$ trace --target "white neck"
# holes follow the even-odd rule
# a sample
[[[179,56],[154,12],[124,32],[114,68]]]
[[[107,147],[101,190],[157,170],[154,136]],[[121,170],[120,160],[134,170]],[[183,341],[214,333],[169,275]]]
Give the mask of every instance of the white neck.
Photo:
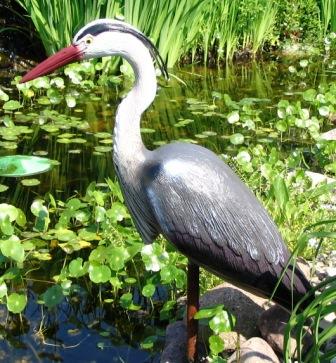
[[[129,62],[133,69],[135,76],[135,82],[132,89],[120,104],[117,110],[114,131],[114,159],[116,163],[127,163],[136,157],[142,159],[142,155],[146,150],[141,138],[140,127],[140,121],[142,113],[148,108],[155,98],[157,86],[155,70],[152,59],[148,50],[144,44],[134,37],[132,37],[132,42],[128,42],[128,49],[123,52],[122,56]]]

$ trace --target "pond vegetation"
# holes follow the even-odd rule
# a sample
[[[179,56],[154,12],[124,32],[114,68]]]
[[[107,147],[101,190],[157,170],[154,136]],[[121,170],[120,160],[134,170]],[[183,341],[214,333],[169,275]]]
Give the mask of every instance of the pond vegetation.
[[[111,309],[131,324],[147,326],[134,342],[132,330],[125,339],[114,340],[123,330],[117,320],[112,320],[104,338],[95,340],[98,348],[109,351],[111,344],[133,344],[158,351],[165,323],[183,312],[176,299],[184,294],[186,259],[161,240],[151,246],[144,246],[133,227],[117,184],[113,180],[111,156],[111,133],[117,99],[125,93],[132,82],[129,78],[102,75],[94,83],[95,68],[90,62],[65,68],[65,77],[44,77],[25,85],[17,84],[18,78],[3,93],[1,137],[2,155],[25,154],[46,156],[55,161],[52,171],[33,178],[2,179],[1,230],[3,234],[1,245],[3,274],[0,294],[9,311],[19,313],[26,309],[25,316],[35,310],[34,326],[39,325],[42,337],[47,341],[42,332],[49,329],[59,311],[66,305],[72,319],[89,304],[93,309],[92,295],[98,297],[95,301],[101,312],[99,324],[104,325]],[[263,201],[275,219],[286,241],[294,250],[301,234],[306,229],[305,241],[315,238],[311,233],[323,229],[323,242],[319,247],[323,250],[334,249],[333,224],[325,222],[334,218],[334,211],[323,208],[334,185],[325,185],[313,190],[304,170],[311,170],[333,175],[335,171],[335,142],[320,139],[320,135],[331,127],[336,97],[336,87],[333,80],[336,63],[332,59],[321,65],[310,60],[276,63],[238,65],[222,71],[188,67],[175,72],[186,84],[173,80],[167,84],[163,82],[153,107],[145,116],[142,125],[143,136],[148,147],[152,148],[173,140],[183,140],[204,145],[221,155],[240,175]],[[204,272],[201,289],[206,290],[220,280]],[[316,255],[316,244],[310,242],[299,252],[309,259]],[[227,321],[222,308],[207,313],[208,318],[217,314]],[[60,326],[52,334],[64,336],[64,328]],[[79,342],[88,330],[80,325]],[[321,223],[318,229],[308,230],[315,223]],[[221,349],[214,341],[213,352]],[[325,72],[329,73],[328,83]]]
[[[126,64],[104,61],[68,65],[61,75],[40,78],[26,84],[18,84],[20,77],[2,79],[0,86],[0,156],[33,155],[50,159],[53,166],[47,173],[26,177],[0,177],[0,268],[0,298],[3,304],[0,316],[2,359],[25,357],[29,361],[72,359],[89,361],[142,362],[158,362],[164,339],[164,329],[168,322],[183,316],[183,306],[178,299],[185,294],[187,260],[161,238],[152,245],[144,246],[132,223],[113,173],[111,136],[116,105],[133,83]],[[169,66],[189,60],[215,64],[245,54],[255,56],[264,47],[271,47],[282,38],[284,49],[289,41],[304,34],[308,41],[318,34],[322,51],[305,53],[303,57],[236,64],[214,69],[191,65],[172,69],[170,82],[160,81],[160,88],[154,104],[142,118],[142,132],[145,143],[150,149],[175,140],[201,144],[216,152],[239,174],[269,210],[294,255],[313,260],[318,254],[335,250],[335,205],[330,202],[335,183],[314,186],[305,171],[312,171],[336,177],[336,142],[320,136],[334,127],[336,116],[336,61],[331,52],[336,38],[335,8],[334,1],[322,0],[320,11],[315,1],[280,2],[278,11],[273,1],[211,1],[211,5],[194,0],[164,2],[150,1],[89,1],[94,18],[121,16],[151,36]],[[69,43],[75,30],[88,21],[88,9],[83,2],[63,1],[56,2],[19,0],[31,16],[48,54]],[[320,336],[316,322],[335,308],[327,304],[335,299],[335,277],[324,284],[324,292],[305,313],[293,314],[287,332],[313,317],[312,329],[316,343],[302,361],[311,362],[325,361],[336,355],[334,350],[321,355],[319,349],[336,331],[332,326]],[[221,305],[199,313],[198,318],[208,321],[213,332],[209,349],[215,363],[224,361],[218,355],[224,348],[217,334],[233,327],[234,320]],[[217,284],[219,279],[203,271],[200,290],[205,291]],[[293,13],[280,10],[293,6]],[[229,19],[227,28],[218,26]],[[53,19],[46,28],[45,18]],[[282,23],[281,34],[275,33]],[[113,74],[112,68],[122,71]]]

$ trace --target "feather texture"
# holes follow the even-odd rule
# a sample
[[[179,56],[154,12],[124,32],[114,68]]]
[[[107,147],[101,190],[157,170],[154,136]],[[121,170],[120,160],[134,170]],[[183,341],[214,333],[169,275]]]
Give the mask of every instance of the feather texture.
[[[152,152],[150,158],[145,161],[142,183],[160,231],[180,251],[196,263],[218,275],[258,293],[270,297],[282,272],[288,261],[290,254],[274,223],[258,200],[226,164],[210,151],[198,146],[180,143],[174,143],[162,147]],[[292,277],[291,267],[286,273],[273,299],[289,308],[301,298],[311,286],[299,269],[295,269]]]

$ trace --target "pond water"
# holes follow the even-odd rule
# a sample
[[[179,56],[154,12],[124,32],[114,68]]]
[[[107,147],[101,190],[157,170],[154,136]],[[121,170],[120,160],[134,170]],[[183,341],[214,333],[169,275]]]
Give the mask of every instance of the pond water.
[[[306,146],[310,144],[298,131],[289,133],[279,142],[281,134],[274,126],[277,115],[277,104],[280,99],[287,99],[294,102],[305,90],[316,87],[320,83],[329,82],[336,78],[336,66],[332,60],[325,62],[310,62],[308,66],[301,67],[298,60],[284,60],[276,62],[239,64],[221,70],[192,67],[172,71],[171,81],[167,85],[163,82],[153,105],[142,118],[143,139],[148,148],[155,148],[162,144],[176,140],[183,140],[203,145],[220,154],[236,154],[239,147],[260,143],[271,144],[284,149],[300,145]],[[111,153],[112,147],[111,137],[116,107],[120,97],[131,84],[127,81],[125,87],[119,86],[119,92],[114,92],[112,88],[101,87],[93,91],[80,92],[70,85],[68,92],[76,101],[76,107],[66,107],[65,102],[55,106],[43,105],[45,97],[41,97],[34,105],[14,114],[14,123],[29,129],[10,132],[10,126],[6,131],[1,133],[2,138],[0,156],[20,154],[44,156],[60,163],[50,172],[39,176],[40,185],[27,188],[20,183],[20,178],[14,181],[7,178],[0,178],[0,183],[11,187],[11,192],[0,195],[0,201],[8,201],[25,210],[36,194],[42,195],[47,191],[64,200],[75,192],[84,193],[86,187],[90,181],[104,182],[106,178],[114,176]],[[228,111],[243,109],[245,122],[236,124],[227,122]],[[237,133],[244,135],[244,141],[238,144],[230,142],[230,136]],[[240,103],[229,108],[225,95]]]
[[[324,62],[322,58],[317,61],[284,60],[261,63],[238,64],[222,69],[213,69],[190,67],[173,70],[170,83],[160,82],[160,88],[154,104],[143,117],[142,128],[144,141],[148,148],[154,148],[173,140],[182,140],[203,145],[219,154],[236,156],[238,149],[256,144],[275,147],[289,154],[294,147],[309,152],[312,142],[310,137],[299,129],[286,133],[281,133],[281,127],[276,128],[278,103],[281,99],[293,102],[301,97],[305,91],[336,79],[336,62],[329,60]],[[0,194],[0,203],[11,203],[27,211],[34,197],[50,192],[56,199],[64,200],[77,193],[83,194],[90,182],[104,183],[107,177],[114,178],[111,150],[111,135],[116,106],[120,97],[130,85],[127,81],[124,86],[103,87],[81,91],[70,84],[67,92],[69,108],[63,101],[53,107],[45,99],[45,91],[37,92],[38,101],[31,106],[26,102],[25,107],[18,112],[8,114],[17,127],[22,125],[22,129],[11,129],[10,120],[6,118],[1,127],[0,156],[20,154],[47,157],[56,161],[52,170],[34,177],[38,184],[29,186],[21,184],[22,178],[0,178],[0,183],[10,188]],[[141,349],[139,344],[146,336],[153,335],[163,336],[166,322],[159,322],[155,317],[140,313],[132,314],[100,304],[98,288],[89,295],[79,285],[77,298],[65,300],[54,312],[43,311],[36,301],[38,295],[45,287],[44,279],[52,273],[46,271],[44,276],[40,271],[35,282],[30,282],[30,300],[21,323],[18,317],[8,319],[4,308],[0,313],[1,346],[0,361],[28,361],[125,362],[158,362],[162,343],[161,337],[152,352]],[[16,91],[9,88],[5,90],[15,99]],[[9,85],[8,80],[4,78],[0,83]]]

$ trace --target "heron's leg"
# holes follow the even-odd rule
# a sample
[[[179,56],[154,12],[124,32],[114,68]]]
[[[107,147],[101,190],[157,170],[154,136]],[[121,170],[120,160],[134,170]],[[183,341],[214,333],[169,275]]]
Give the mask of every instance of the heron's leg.
[[[193,318],[195,314],[199,308],[199,266],[195,264],[189,260],[188,266],[187,283],[187,340],[187,354],[188,362],[192,363],[196,362],[197,358],[197,341],[198,325],[198,321]]]

